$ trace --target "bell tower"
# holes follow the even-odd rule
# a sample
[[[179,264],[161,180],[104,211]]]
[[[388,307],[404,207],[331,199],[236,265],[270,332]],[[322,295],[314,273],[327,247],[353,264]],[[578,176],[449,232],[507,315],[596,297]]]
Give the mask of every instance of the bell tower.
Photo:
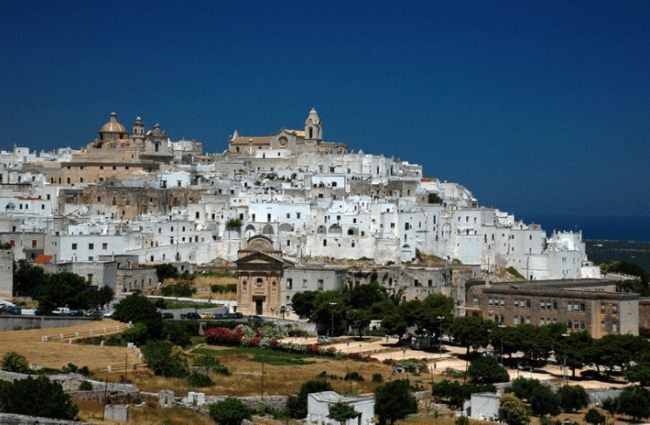
[[[319,145],[322,141],[322,123],[319,118],[316,111],[313,107],[305,123],[305,144],[314,144]]]

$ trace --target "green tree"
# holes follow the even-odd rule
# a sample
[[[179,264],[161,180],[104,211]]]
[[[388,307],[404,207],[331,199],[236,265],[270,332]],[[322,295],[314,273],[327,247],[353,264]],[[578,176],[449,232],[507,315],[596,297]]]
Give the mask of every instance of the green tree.
[[[486,384],[504,382],[509,382],[510,378],[509,374],[506,369],[499,365],[496,359],[489,357],[479,357],[472,361],[467,371],[473,382],[478,383]]]
[[[146,343],[148,335],[148,332],[145,324],[141,322],[133,324],[133,326],[123,331],[122,337],[128,341],[134,343],[139,346]]]
[[[161,283],[166,279],[170,278],[177,279],[179,275],[177,268],[171,264],[160,264],[155,266],[158,279]]]
[[[394,334],[398,335],[398,339],[397,344],[399,344],[401,336],[403,335],[408,327],[408,325],[406,321],[402,315],[396,312],[391,313],[383,317],[381,324],[381,328],[388,334]]]
[[[32,265],[25,260],[19,260],[17,264],[14,265],[14,292],[20,296],[32,296],[37,286],[42,283],[46,275],[45,270],[41,267]]]
[[[195,388],[213,387],[216,384],[212,380],[208,375],[202,374],[196,372],[192,372],[187,380],[189,386]]]
[[[5,354],[2,359],[1,368],[6,371],[10,372],[21,373],[30,373],[29,368],[27,360],[24,356],[12,351]]]
[[[617,400],[614,398],[608,398],[603,401],[601,405],[602,409],[608,412],[613,419],[615,413],[616,413],[618,407]]]
[[[182,324],[175,322],[165,322],[162,332],[162,338],[172,343],[177,346],[186,347],[191,345],[191,335],[187,327],[187,326],[191,324],[186,322]],[[194,321],[192,322],[198,325],[198,322]],[[198,330],[197,333],[198,336]]]
[[[348,323],[352,328],[356,328],[359,333],[359,337],[362,338],[362,330],[370,325],[372,317],[370,312],[366,310],[351,310],[347,312],[347,319]]]
[[[513,393],[521,400],[525,401],[530,402],[532,395],[534,390],[542,385],[539,380],[530,378],[520,377],[512,381],[511,385],[510,385],[504,389],[504,393]]]
[[[434,193],[429,193],[428,198],[428,203],[431,204],[438,204],[442,203],[442,199],[440,198],[438,194]]]
[[[41,282],[36,287],[33,292],[32,298],[38,301],[40,308],[50,311],[57,307],[67,306],[72,309],[87,309],[94,295],[92,290],[88,288],[86,280],[82,277],[72,273],[56,273],[54,274],[46,274]]]
[[[541,385],[532,391],[531,398],[531,408],[534,415],[542,417],[547,415],[556,416],[561,413],[560,403],[560,399],[559,395],[553,392],[550,386],[546,385]]]
[[[212,419],[216,421],[218,425],[240,425],[244,419],[249,420],[251,419],[251,411],[242,401],[236,398],[228,397],[225,400],[209,406],[209,414]]]
[[[362,310],[370,309],[373,304],[387,299],[386,289],[377,282],[376,281],[372,281],[367,284],[356,287],[350,290],[350,297],[349,301],[353,309]]]
[[[493,322],[488,321],[478,316],[464,316],[453,318],[450,330],[455,342],[458,342],[462,346],[466,347],[468,356],[471,348],[476,352],[480,347],[484,347],[489,344],[490,332],[495,327]]]
[[[593,347],[590,353],[589,359],[600,371],[600,367],[606,368],[606,374],[608,380],[614,368],[619,367],[624,370],[629,364],[633,360],[637,358],[638,353],[642,353],[650,349],[650,343],[642,338],[631,335],[608,334],[598,340],[594,340]]]
[[[226,223],[226,229],[229,230],[239,230],[242,226],[242,221],[238,219],[229,219]]]
[[[166,377],[173,377],[184,378],[190,374],[187,358],[180,347],[176,347],[172,343],[165,341],[149,341],[143,348],[144,359],[148,367],[154,371],[155,375]]]
[[[556,360],[563,363],[566,349],[566,364],[572,371],[572,376],[575,378],[576,369],[579,369],[589,362],[591,352],[593,348],[594,340],[588,331],[583,331],[570,333],[568,337],[558,338],[556,342],[554,351]]]
[[[361,415],[361,413],[356,411],[353,407],[348,404],[344,402],[339,401],[331,406],[327,417],[331,419],[335,420],[346,425],[348,420],[355,418]]]
[[[643,268],[636,264],[630,263],[623,261],[615,261],[608,265],[601,264],[601,271],[605,273],[609,272],[616,273],[620,273],[639,277],[643,285],[648,286],[649,278],[646,272]]]
[[[334,391],[330,383],[323,380],[309,380],[302,384],[299,393],[295,396],[290,396],[285,404],[289,414],[292,418],[301,419],[305,418],[307,415],[307,406],[308,394],[326,391]]]
[[[148,333],[147,338],[159,339],[163,328],[163,321],[155,305],[140,293],[136,293],[123,299],[117,304],[113,318],[122,322],[143,323],[146,327]]]
[[[586,422],[593,425],[606,425],[607,421],[606,422],[606,417],[596,409],[594,408],[590,408],[587,413],[586,413],[584,418],[585,422]]]
[[[35,379],[30,377],[12,382],[0,382],[0,404],[2,412],[58,419],[73,420],[75,419],[79,409],[73,402],[70,396],[64,392],[60,383],[53,382],[42,375]]]
[[[315,309],[315,300],[318,293],[317,291],[305,291],[296,293],[292,298],[292,302],[291,306],[295,313],[301,316],[306,316],[311,322]]]
[[[585,390],[582,386],[574,386],[564,385],[557,391],[560,398],[560,405],[565,412],[574,412],[588,406],[588,396]]]
[[[501,410],[506,414],[506,422],[510,425],[520,425],[530,423],[530,413],[528,407],[512,393],[503,394],[499,399]]]
[[[335,290],[330,291],[318,292],[318,293],[314,301],[315,308],[314,315],[314,320],[321,325],[327,325],[331,326],[332,315],[334,319],[334,329],[338,329],[347,315],[347,311],[351,309],[349,302],[350,292],[345,292],[341,293]]]
[[[650,417],[650,391],[642,387],[636,386],[627,386],[616,400],[617,402],[617,413],[632,416],[636,422],[641,419]]]
[[[410,414],[417,413],[418,403],[411,391],[410,385],[407,380],[394,380],[378,386],[375,389],[375,413],[379,420],[379,425],[393,424],[397,420],[404,419]]]

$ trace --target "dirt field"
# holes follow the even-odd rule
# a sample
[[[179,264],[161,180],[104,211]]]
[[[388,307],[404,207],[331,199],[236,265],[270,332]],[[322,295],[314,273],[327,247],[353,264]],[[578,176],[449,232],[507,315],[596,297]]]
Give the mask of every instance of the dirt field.
[[[142,364],[133,351],[124,347],[106,347],[78,344],[69,344],[67,339],[63,341],[58,340],[46,342],[42,342],[42,336],[57,336],[62,333],[67,335],[77,332],[84,336],[88,336],[88,331],[93,330],[93,335],[104,335],[116,333],[116,327],[120,326],[122,330],[125,324],[111,320],[89,322],[71,327],[42,329],[22,331],[4,332],[0,333],[0,357],[9,351],[14,351],[25,356],[29,363],[38,364],[47,367],[59,369],[71,362],[79,367],[88,366],[92,371],[112,366],[124,366],[127,355],[129,363]],[[102,328],[106,327],[108,332],[104,334]]]

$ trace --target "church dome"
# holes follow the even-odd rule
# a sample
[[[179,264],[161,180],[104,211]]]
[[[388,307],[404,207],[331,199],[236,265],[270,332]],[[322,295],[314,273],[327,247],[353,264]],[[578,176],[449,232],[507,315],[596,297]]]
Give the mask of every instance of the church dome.
[[[312,124],[317,124],[321,121],[320,120],[314,107],[312,109],[309,114],[309,116],[306,121],[306,125],[311,121]]]
[[[116,113],[112,112],[110,116],[111,117],[109,122],[104,125],[100,131],[101,132],[123,133],[127,132],[124,126],[118,122],[117,123],[116,117],[117,117]]]

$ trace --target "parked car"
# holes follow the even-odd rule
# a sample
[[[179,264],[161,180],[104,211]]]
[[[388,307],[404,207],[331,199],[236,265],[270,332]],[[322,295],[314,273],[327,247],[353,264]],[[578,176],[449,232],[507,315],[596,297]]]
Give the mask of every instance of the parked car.
[[[258,316],[249,316],[248,318],[248,322],[264,322],[264,319],[262,317]]]
[[[12,306],[7,306],[6,311],[7,313],[11,314],[20,315],[22,314],[22,310],[20,307]]]
[[[98,310],[93,310],[95,311],[88,312],[86,316],[89,317],[97,318],[98,317],[103,317],[104,313],[102,311]]]
[[[228,314],[228,318],[240,319],[243,318],[243,314],[239,312],[234,312],[236,313],[230,313]]]
[[[65,307],[59,307],[52,312],[52,314],[57,315],[62,315],[64,316],[69,314],[71,310],[69,308]]]
[[[173,313],[168,312],[165,312],[161,313],[161,318],[164,319],[174,319],[174,317]]]
[[[214,313],[213,315],[213,319],[224,319],[228,318],[227,314],[218,313]]]
[[[37,316],[44,316],[51,315],[52,313],[52,312],[41,308],[37,308],[39,309],[36,309],[34,314]]]
[[[332,339],[328,337],[323,335],[319,335],[318,338],[318,343],[331,343],[332,341]]]
[[[209,312],[204,312],[200,314],[200,318],[203,319],[211,319],[213,318],[213,314]]]
[[[84,312],[80,310],[71,310],[67,315],[67,316],[80,317],[84,317]]]
[[[201,318],[201,317],[198,313],[192,312],[185,314],[185,319],[192,320],[200,320]],[[182,316],[184,315],[180,315]],[[180,317],[182,318],[184,317]]]
[[[114,310],[112,311],[110,311],[106,313],[104,313],[103,317],[106,318],[112,318],[115,312]]]

